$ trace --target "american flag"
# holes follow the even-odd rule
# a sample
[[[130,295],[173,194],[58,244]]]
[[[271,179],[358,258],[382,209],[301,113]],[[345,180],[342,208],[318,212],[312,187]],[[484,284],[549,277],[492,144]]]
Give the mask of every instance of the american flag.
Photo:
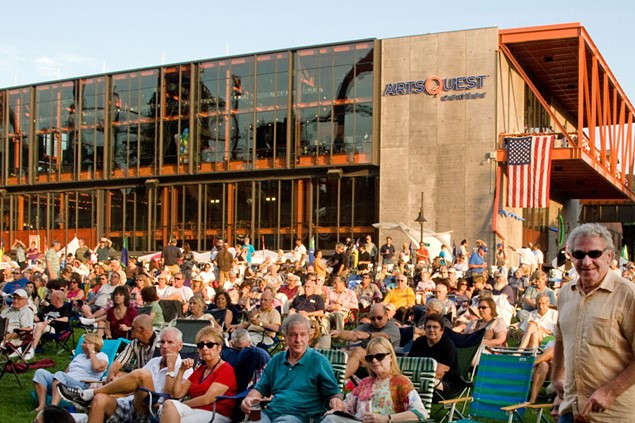
[[[508,168],[507,207],[534,208],[547,207],[549,199],[551,158],[554,136],[549,134],[539,136],[529,136],[517,138],[506,138],[505,141],[507,146],[508,156],[507,164]]]

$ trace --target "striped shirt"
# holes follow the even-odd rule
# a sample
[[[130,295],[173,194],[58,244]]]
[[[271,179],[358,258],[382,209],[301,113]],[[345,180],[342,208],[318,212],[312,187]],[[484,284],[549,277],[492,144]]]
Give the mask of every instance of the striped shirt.
[[[132,340],[119,355],[116,359],[117,362],[121,363],[122,367],[127,367],[140,368],[144,366],[153,358],[155,351],[159,345],[159,337],[155,332],[148,345],[144,345],[137,339]]]

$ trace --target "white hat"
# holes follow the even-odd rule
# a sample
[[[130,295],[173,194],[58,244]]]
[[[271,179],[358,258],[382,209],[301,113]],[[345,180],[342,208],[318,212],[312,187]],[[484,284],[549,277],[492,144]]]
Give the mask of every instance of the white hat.
[[[28,298],[28,296],[27,292],[23,289],[16,289],[13,293],[12,295],[17,296],[23,298]]]

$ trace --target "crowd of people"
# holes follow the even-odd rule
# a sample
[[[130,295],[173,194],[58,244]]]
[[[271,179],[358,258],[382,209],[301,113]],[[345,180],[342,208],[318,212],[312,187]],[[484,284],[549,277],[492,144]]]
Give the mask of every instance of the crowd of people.
[[[258,413],[261,421],[305,421],[329,411],[325,422],[346,421],[354,416],[365,421],[411,421],[425,418],[426,412],[416,391],[396,366],[396,354],[434,358],[437,362],[436,389],[452,396],[459,388],[460,378],[456,348],[445,331],[467,334],[484,331],[481,353],[489,353],[489,348],[512,344],[540,351],[529,401],[536,402],[553,360],[555,395],[564,401],[563,415],[571,411],[566,379],[570,379],[569,357],[562,352],[563,329],[558,327],[558,293],[576,286],[597,261],[617,279],[632,281],[635,267],[631,262],[620,268],[612,257],[613,246],[602,233],[603,249],[579,249],[576,243],[584,237],[601,236],[592,231],[571,235],[570,247],[561,249],[548,274],[539,244],[513,248],[502,243],[491,249],[478,239],[473,247],[466,239],[453,251],[444,246],[436,258],[430,255],[425,244],[395,246],[389,236],[379,248],[368,235],[364,240],[337,243],[328,260],[322,251],[309,252],[299,238],[288,259],[283,255],[253,263],[254,248],[246,237],[233,254],[220,239],[207,261],[196,263],[187,244],[181,248],[171,239],[159,258],[147,263],[121,263],[103,239],[104,251],[90,251],[83,242],[73,257],[66,257],[63,268],[48,264],[49,251],[60,251],[55,241],[45,254],[46,268],[29,265],[29,256],[16,255],[17,262],[6,261],[2,291],[6,298],[2,314],[8,322],[2,343],[30,361],[43,336],[67,330],[73,317],[93,333],[85,337],[81,354],[74,358],[66,372],[51,373],[40,369],[33,378],[38,399],[37,412],[45,409],[47,392],[56,405],[63,397],[90,409],[89,421],[101,421],[114,415],[124,422],[149,412],[137,393],[124,401],[111,396],[144,387],[189,400],[164,402],[161,421],[229,421],[238,407],[248,414],[261,400],[274,396],[268,408]],[[258,376],[256,386],[241,404],[224,400],[215,413],[212,406],[217,396],[234,394],[246,386],[233,359],[224,356],[223,346],[230,343],[238,351],[259,351],[259,357],[275,351],[284,333],[284,353],[275,355]],[[196,337],[201,366],[180,357],[181,333],[164,319],[166,301],[187,318],[211,322]],[[104,339],[125,338],[133,340],[109,368],[106,386],[93,390],[80,380],[82,376],[94,376],[106,369],[100,349]],[[313,349],[343,348],[348,354],[346,372],[348,395],[344,401],[328,361]],[[605,396],[598,399],[591,396],[588,410],[585,405],[574,413],[605,412],[609,407]],[[24,331],[33,334],[29,349],[20,351]],[[151,359],[156,347],[164,359]],[[309,384],[317,384],[320,392],[312,392]],[[369,419],[369,415],[380,415],[383,420]]]

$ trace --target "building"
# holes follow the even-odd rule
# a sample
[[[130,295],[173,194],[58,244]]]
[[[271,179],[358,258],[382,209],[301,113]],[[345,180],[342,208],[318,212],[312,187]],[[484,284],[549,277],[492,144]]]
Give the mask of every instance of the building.
[[[295,236],[329,250],[339,239],[374,234],[381,238],[394,232],[373,228],[375,222],[403,222],[411,226],[422,209],[429,227],[439,231],[453,230],[456,238],[482,239],[491,244],[505,238],[511,246],[538,240],[553,253],[557,235],[550,230],[562,215],[565,226],[577,223],[584,200],[633,202],[631,184],[633,108],[580,23],[509,30],[490,28],[383,39],[372,39],[215,59],[10,88],[0,91],[0,211],[0,235],[7,242],[38,234],[43,243],[84,236],[92,247],[103,234],[120,246],[127,237],[129,251],[157,251],[172,236],[189,242],[194,250],[208,250],[220,236],[235,244],[248,234],[257,248],[292,248]],[[506,153],[501,142],[506,134],[537,132],[554,132],[558,147],[553,152],[550,207],[538,209],[511,209],[504,206]],[[512,213],[522,220],[502,217]]]

